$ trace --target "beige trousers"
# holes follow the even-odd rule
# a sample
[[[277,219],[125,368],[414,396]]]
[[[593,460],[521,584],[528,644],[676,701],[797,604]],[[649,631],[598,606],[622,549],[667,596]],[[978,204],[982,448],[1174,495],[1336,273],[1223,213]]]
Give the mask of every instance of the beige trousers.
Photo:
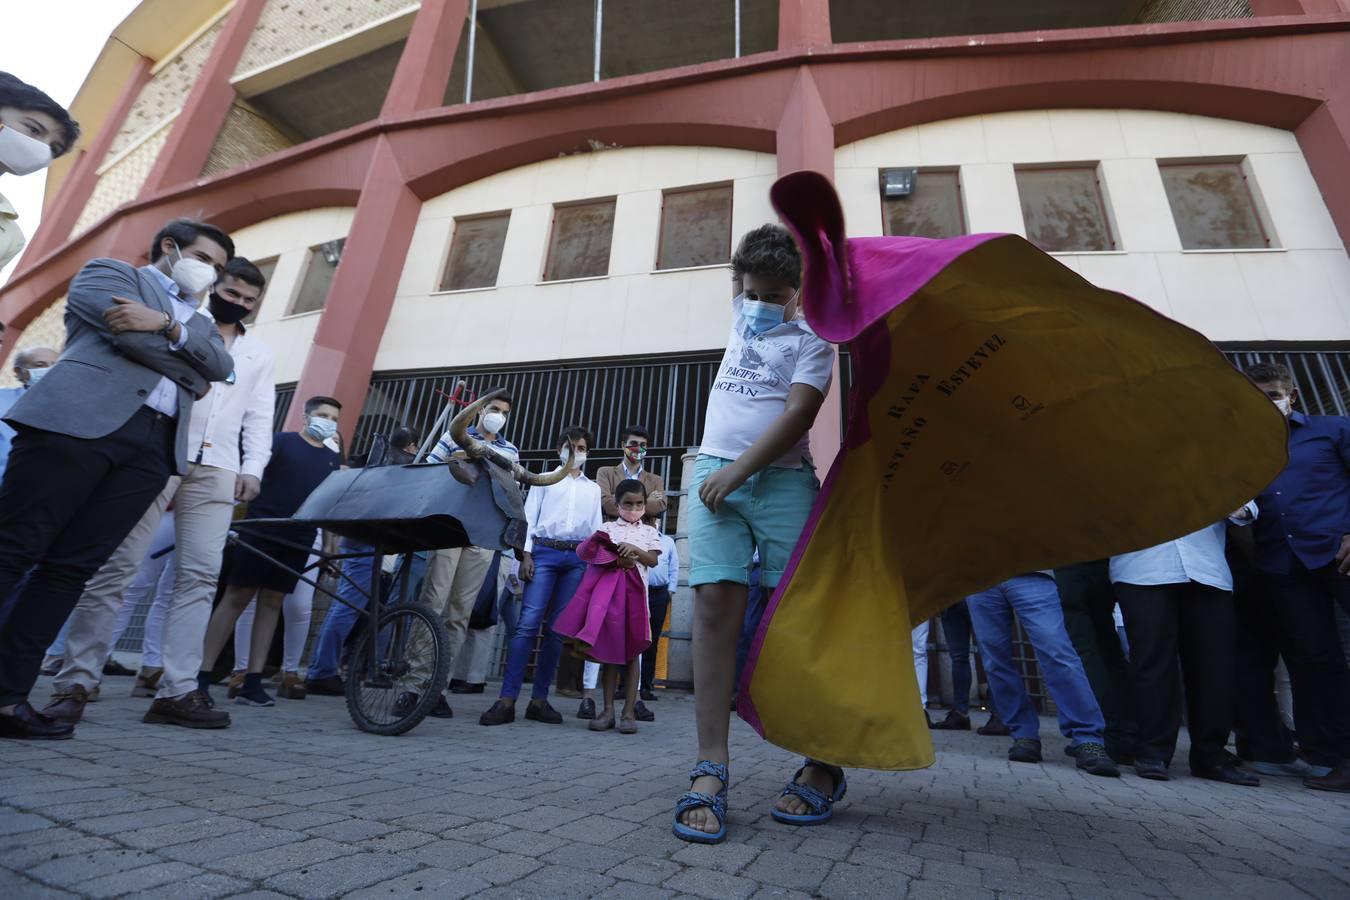
[[[484,683],[492,663],[493,652],[498,648],[498,633],[502,623],[498,622],[489,628],[479,630],[469,629],[459,655],[452,667],[451,673],[452,679],[458,679],[470,684],[480,684]],[[499,572],[495,588],[495,596],[499,598],[509,583],[508,567],[504,564],[499,567]],[[492,560],[489,554],[489,567]]]
[[[223,468],[192,464],[186,475],[171,477],[165,487],[113,555],[89,581],[70,619],[64,665],[54,682],[54,690],[63,691],[78,683],[91,691],[99,682],[123,596],[148,552],[155,527],[172,500],[175,507],[176,572],[172,597],[166,615],[162,644],[164,667],[158,697],[176,697],[196,689],[203,643],[234,505],[235,473]]]
[[[493,557],[493,551],[475,547],[434,550],[428,561],[420,601],[441,616],[449,635],[448,649],[453,670],[468,633],[468,622],[479,591],[484,581]]]

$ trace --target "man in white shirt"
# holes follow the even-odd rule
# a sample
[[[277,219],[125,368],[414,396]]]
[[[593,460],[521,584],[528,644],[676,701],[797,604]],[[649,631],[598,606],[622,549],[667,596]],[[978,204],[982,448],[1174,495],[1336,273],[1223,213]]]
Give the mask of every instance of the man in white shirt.
[[[535,666],[531,700],[525,712],[525,718],[550,724],[561,724],[563,718],[547,701],[562,649],[562,641],[551,628],[577,590],[586,569],[575,548],[603,524],[600,487],[583,473],[586,457],[594,437],[582,427],[567,428],[558,441],[560,460],[566,465],[570,449],[575,455],[570,476],[553,485],[531,488],[524,503],[528,531],[519,575],[526,584],[520,615],[509,645],[508,658],[499,700],[479,718],[482,725],[497,725],[515,722],[515,702],[522,687],[525,669],[539,633],[544,628],[544,638]]]
[[[239,323],[256,307],[265,284],[263,275],[248,259],[231,258],[209,299],[209,311],[234,362],[232,375],[193,406],[189,423],[188,466],[185,475],[174,475],[110,559],[88,583],[70,620],[63,668],[54,680],[52,701],[43,713],[61,721],[78,723],[88,696],[99,681],[123,595],[147,553],[157,524],[171,501],[175,508],[176,579],[164,627],[164,670],[147,720],[199,728],[228,727],[229,714],[213,709],[197,689],[203,642],[235,502],[247,502],[258,494],[261,476],[271,454],[274,402],[274,366],[271,351]]]
[[[1241,768],[1224,749],[1234,721],[1235,704],[1233,658],[1237,639],[1232,574],[1225,556],[1227,522],[1219,522],[1201,530],[1154,547],[1112,557],[1109,573],[1124,619],[1130,649],[1129,664],[1139,729],[1134,765],[1140,778],[1167,781],[1181,722],[1182,700],[1181,676],[1184,671],[1187,725],[1190,738],[1189,767],[1194,776],[1242,786],[1259,786],[1259,777]],[[1234,524],[1249,525],[1257,518],[1257,505],[1251,501],[1229,518]]]

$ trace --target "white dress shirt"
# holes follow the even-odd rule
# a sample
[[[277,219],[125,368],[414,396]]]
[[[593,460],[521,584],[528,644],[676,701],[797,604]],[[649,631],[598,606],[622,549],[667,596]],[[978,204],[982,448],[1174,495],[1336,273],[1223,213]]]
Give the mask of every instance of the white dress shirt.
[[[188,461],[260,478],[271,456],[275,398],[273,357],[267,345],[251,334],[244,333],[237,336],[229,349],[235,367],[231,381],[214,383],[207,397],[194,403],[189,423],[188,444]]]
[[[533,541],[536,537],[559,541],[584,541],[603,525],[600,487],[583,474],[566,477],[559,483],[543,487],[533,486],[526,495],[525,510],[528,532],[524,547],[525,552],[532,552]]]
[[[170,349],[179,350],[186,344],[187,336],[186,323],[196,314],[199,301],[195,300],[186,301],[182,298],[179,285],[153,265],[142,268],[153,273],[164,287],[170,298],[175,318],[181,324],[179,340],[169,342]],[[178,386],[169,377],[162,377],[160,381],[148,396],[144,404],[169,417],[176,417],[178,413]]]
[[[1119,555],[1111,558],[1109,565],[1110,580],[1114,583],[1141,585],[1185,584],[1192,581],[1224,591],[1233,591],[1232,575],[1225,556],[1227,519],[1175,540],[1139,551]],[[1246,525],[1254,521],[1258,513],[1256,503],[1252,501],[1242,507],[1251,514],[1245,519],[1231,518],[1235,524]]]

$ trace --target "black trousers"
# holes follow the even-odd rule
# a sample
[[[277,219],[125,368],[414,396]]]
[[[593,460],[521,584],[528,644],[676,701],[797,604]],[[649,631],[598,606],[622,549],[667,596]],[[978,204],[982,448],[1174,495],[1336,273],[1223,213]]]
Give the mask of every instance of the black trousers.
[[[1293,735],[1283,722],[1275,695],[1275,669],[1282,651],[1287,655],[1287,642],[1265,580],[1254,573],[1250,578],[1239,578],[1235,567],[1234,603],[1236,622],[1236,638],[1234,650],[1235,717],[1234,722],[1237,755],[1245,760],[1274,763],[1289,763],[1295,758]]]
[[[31,428],[21,430],[14,441],[0,490],[0,597],[7,596],[28,576],[0,630],[0,706],[25,700],[37,678],[43,653],[72,611],[88,581],[120,545],[167,482],[173,468],[175,421],[144,407],[117,431],[99,439],[82,439]]]
[[[1294,573],[1269,575],[1277,614],[1289,642],[1288,664],[1294,693],[1294,713],[1300,748],[1308,761],[1320,765],[1334,766],[1350,758],[1350,674],[1340,640],[1335,613],[1336,603],[1350,613],[1350,577],[1337,573],[1334,564],[1311,571],[1299,565]]]
[[[1225,745],[1232,726],[1234,711],[1232,658],[1235,635],[1235,616],[1231,592],[1192,582],[1181,584],[1140,586],[1117,583],[1114,587],[1122,611],[1131,649],[1129,663],[1134,690],[1138,731],[1137,758],[1171,763],[1181,723],[1183,673],[1185,680],[1185,700],[1191,744],[1189,761],[1192,768],[1221,765],[1225,760]]]
[[[657,647],[671,601],[669,590],[665,587],[648,587],[648,602],[650,614],[650,627],[653,645],[642,655],[640,684],[642,690],[650,691],[653,685],[657,656]]]
[[[1135,752],[1137,727],[1128,666],[1115,626],[1112,610],[1118,599],[1110,582],[1108,560],[1099,560],[1056,569],[1054,574],[1062,605],[1066,629],[1073,645],[1081,660],[1091,688],[1105,719],[1105,748],[1113,758],[1127,758]]]

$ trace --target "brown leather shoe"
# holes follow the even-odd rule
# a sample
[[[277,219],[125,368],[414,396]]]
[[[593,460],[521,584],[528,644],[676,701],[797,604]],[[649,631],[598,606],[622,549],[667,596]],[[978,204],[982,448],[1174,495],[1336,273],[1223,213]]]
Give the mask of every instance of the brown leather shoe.
[[[89,701],[89,691],[81,685],[75,684],[69,690],[53,692],[51,700],[46,707],[42,710],[42,714],[58,721],[73,725],[77,724],[82,718],[85,706]]]
[[[26,701],[19,702],[12,714],[0,714],[0,739],[37,740],[59,740],[73,738],[74,729],[72,724],[58,721],[37,711]]]
[[[231,674],[228,684],[227,693],[227,699],[233,699],[238,697],[243,688],[246,673],[241,671],[236,671]]]
[[[230,717],[228,713],[214,708],[202,691],[193,691],[176,698],[157,698],[143,717],[144,722],[152,724],[170,724],[199,729],[216,729],[225,728],[230,725]]]
[[[1326,775],[1318,777],[1308,777],[1303,780],[1304,785],[1316,790],[1345,793],[1350,793],[1350,762],[1343,761]]]
[[[285,672],[277,691],[278,697],[294,700],[303,700],[308,695],[304,679],[297,672]]]
[[[163,668],[142,668],[138,674],[131,693],[131,697],[151,698],[155,697],[163,671]]]

